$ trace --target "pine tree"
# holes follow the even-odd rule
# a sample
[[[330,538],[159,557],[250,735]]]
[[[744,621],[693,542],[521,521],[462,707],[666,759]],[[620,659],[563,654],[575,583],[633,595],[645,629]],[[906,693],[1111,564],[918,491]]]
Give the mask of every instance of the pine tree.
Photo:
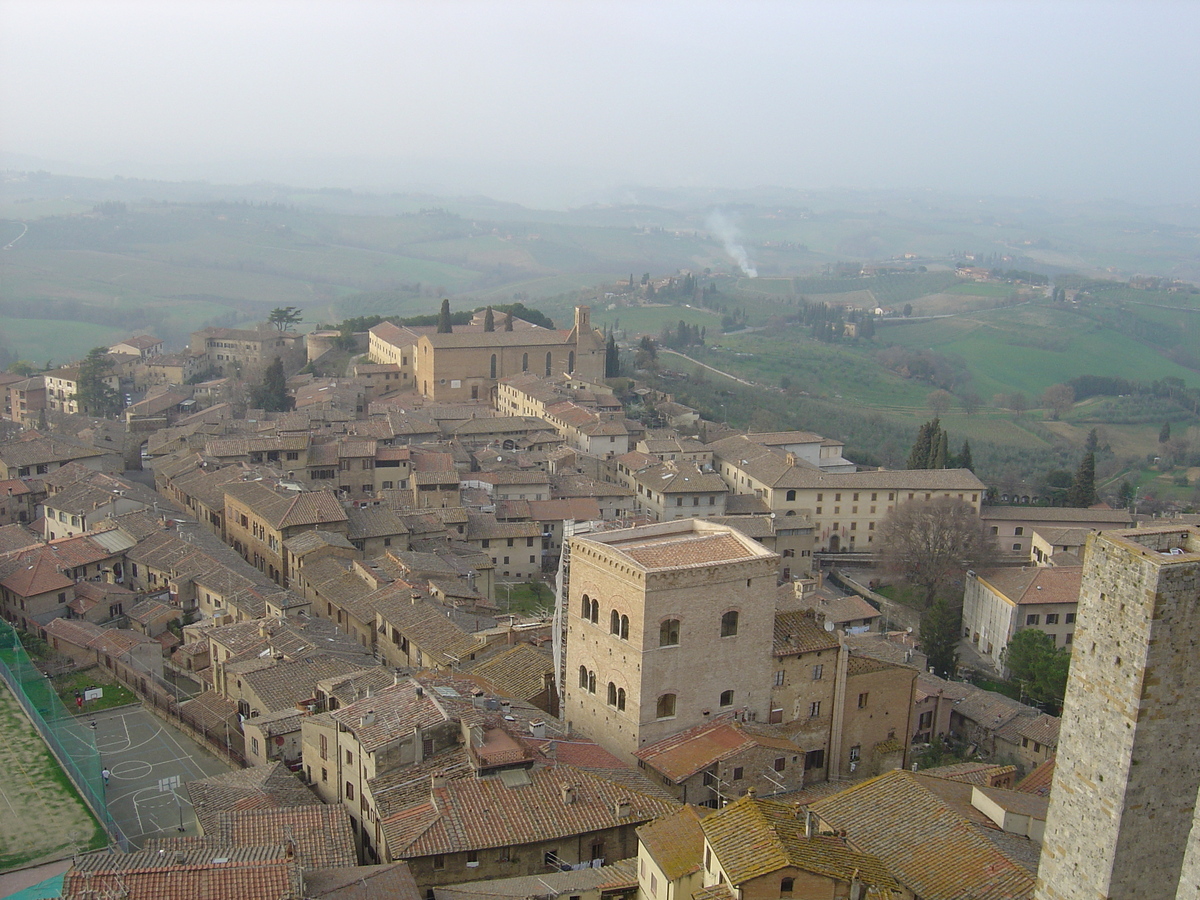
[[[1086,453],[1075,474],[1072,484],[1067,493],[1066,502],[1067,507],[1086,508],[1096,503],[1095,479],[1095,457],[1093,453]]]
[[[484,332],[495,332],[495,327],[494,314],[491,306],[488,306],[484,318]]]
[[[442,301],[437,323],[437,333],[452,333],[452,326],[449,300],[444,298]]]
[[[956,461],[957,467],[967,469],[973,472],[973,461],[970,446],[968,440],[964,440],[962,449]]]

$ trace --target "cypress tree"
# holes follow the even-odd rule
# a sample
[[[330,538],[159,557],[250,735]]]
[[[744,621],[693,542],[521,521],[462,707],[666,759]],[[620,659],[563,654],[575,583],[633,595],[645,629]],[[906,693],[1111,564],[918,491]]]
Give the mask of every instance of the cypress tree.
[[[605,369],[605,377],[610,378],[614,378],[618,377],[620,373],[619,354],[614,335],[610,332],[608,336],[606,344]]]
[[[511,311],[506,313],[504,323],[503,330],[506,332],[511,332],[514,330],[513,327],[512,315]]]
[[[1095,458],[1093,453],[1086,453],[1075,474],[1072,485],[1068,490],[1066,498],[1066,505],[1070,507],[1083,508],[1089,507],[1096,502],[1095,481]]]
[[[971,451],[968,440],[964,440],[963,446],[957,460],[957,467],[967,469],[973,471],[973,461]]]
[[[484,318],[484,332],[495,332],[495,327],[494,314],[491,306],[488,306]]]
[[[442,301],[437,323],[437,333],[452,333],[452,328],[451,317],[449,300],[445,298]]]
[[[935,469],[943,469],[947,467],[948,455],[948,436],[945,431],[941,431],[938,436],[938,441],[930,468]]]
[[[930,457],[932,436],[931,422],[926,422],[921,426],[916,440],[911,448],[906,467],[911,470],[928,468],[928,462]]]

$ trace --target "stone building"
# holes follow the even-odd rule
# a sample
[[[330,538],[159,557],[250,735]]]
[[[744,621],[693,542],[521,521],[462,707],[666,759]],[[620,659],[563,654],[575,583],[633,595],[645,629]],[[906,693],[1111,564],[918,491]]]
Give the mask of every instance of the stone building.
[[[1200,895],[1200,823],[1197,801],[1200,790],[1200,746],[1195,739],[1200,723],[1200,668],[1196,664],[1196,636],[1200,629],[1200,528],[1181,526],[1105,532],[1088,537],[1074,651],[1068,683],[1036,895],[1039,900],[1158,898],[1194,898]]]
[[[399,326],[387,321],[370,329],[369,354],[372,363],[397,365],[401,386],[414,386],[424,397],[442,402],[473,400],[490,401],[499,379],[527,371],[547,375],[566,373],[594,382],[604,378],[605,344],[602,334],[590,325],[590,307],[576,307],[574,327],[568,331],[545,328],[514,318],[512,330],[485,331],[482,321],[454,328],[451,333],[439,333],[432,327]]]
[[[282,332],[272,328],[263,328],[255,330],[210,327],[191,333],[189,345],[192,355],[203,356],[206,369],[226,375],[266,366],[277,356],[287,360],[304,350],[304,336],[294,332]]]
[[[689,519],[573,538],[567,616],[568,624],[564,710],[567,720],[618,756],[629,761],[638,748],[703,723],[718,713],[736,713],[765,722],[769,711],[777,556],[733,528]]]
[[[1073,646],[1082,569],[1078,566],[998,568],[966,573],[962,623],[964,638],[970,640],[974,649],[989,660],[998,672],[1005,672],[1004,655],[1009,641],[1020,629],[1033,628],[1052,636],[1057,647],[1070,650]]]

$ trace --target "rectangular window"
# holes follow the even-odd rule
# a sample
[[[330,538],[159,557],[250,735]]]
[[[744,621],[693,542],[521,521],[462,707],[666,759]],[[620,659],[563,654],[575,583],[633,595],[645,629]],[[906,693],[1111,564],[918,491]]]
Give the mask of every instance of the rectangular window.
[[[824,768],[824,749],[808,751],[805,755],[805,770]]]
[[[1046,614],[1045,623],[1047,625],[1053,625],[1058,624],[1059,620],[1059,614]]]
[[[863,709],[867,707],[869,697],[869,693],[865,692],[858,695],[858,702],[857,704],[859,709]]]
[[[823,677],[823,664],[819,664],[812,667],[812,676],[813,680],[821,680]]]
[[[325,734],[321,734],[319,742],[320,748],[320,758],[324,760],[328,759],[328,736]]]
[[[1073,624],[1076,620],[1076,613],[1066,613],[1065,616],[1064,624]]]
[[[785,771],[786,765],[786,757],[779,757],[774,760],[773,769],[777,772],[781,772]]]
[[[744,775],[744,771],[743,767],[735,767],[733,770],[733,775],[732,780],[736,781],[738,780],[742,780]]]
[[[934,711],[927,711],[920,714],[918,729],[923,730],[931,728],[933,720]]]
[[[435,870],[443,870],[445,867],[445,857],[441,854],[434,854],[432,862],[432,868]]]
[[[354,786],[352,782],[347,781],[345,787],[345,795],[347,799],[352,800],[354,799]]]
[[[821,701],[813,701],[810,705],[810,711],[809,715],[814,718],[820,716]]]
[[[775,686],[783,686],[785,682],[785,670],[777,670],[775,673],[775,680],[774,682]]]
[[[1026,626],[1036,626],[1040,624],[1040,614],[1028,614],[1026,618]]]

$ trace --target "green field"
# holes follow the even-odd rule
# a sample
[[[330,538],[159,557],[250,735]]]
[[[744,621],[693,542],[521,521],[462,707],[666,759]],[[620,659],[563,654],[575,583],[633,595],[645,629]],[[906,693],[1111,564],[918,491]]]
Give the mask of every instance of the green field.
[[[880,328],[877,342],[956,355],[964,359],[973,377],[973,388],[986,399],[1001,391],[1022,390],[1032,398],[1038,396],[1048,387],[1082,374],[1106,375],[1148,381],[1164,377],[1177,377],[1193,383],[1197,380],[1196,373],[1169,361],[1152,348],[1066,311],[1043,304],[1029,304],[1017,307],[995,309],[892,328]]]

